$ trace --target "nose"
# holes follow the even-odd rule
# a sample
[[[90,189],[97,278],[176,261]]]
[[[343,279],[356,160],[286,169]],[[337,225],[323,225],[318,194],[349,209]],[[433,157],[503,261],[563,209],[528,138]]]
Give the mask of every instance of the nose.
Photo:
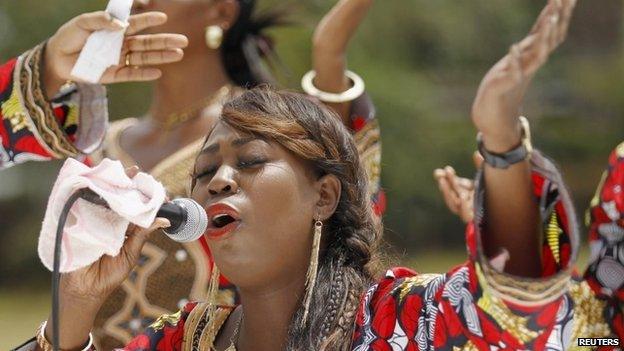
[[[214,196],[219,195],[232,194],[238,192],[238,184],[235,179],[235,170],[228,166],[221,166],[213,177],[208,185],[208,190],[210,194]]]

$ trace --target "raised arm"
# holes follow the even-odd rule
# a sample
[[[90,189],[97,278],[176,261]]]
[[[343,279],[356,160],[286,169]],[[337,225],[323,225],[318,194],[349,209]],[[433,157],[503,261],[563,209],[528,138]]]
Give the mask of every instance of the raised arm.
[[[348,45],[372,4],[374,0],[340,0],[321,21],[315,31],[313,38],[313,49],[312,56],[313,68],[316,73],[314,80],[314,86],[320,90],[331,93],[341,93],[351,88],[353,83],[345,74],[347,67],[347,51]],[[340,115],[346,125],[350,125],[351,103],[326,103]]]
[[[97,30],[119,30],[127,27],[125,41],[119,65],[112,67],[106,71],[100,83],[104,84],[120,82],[152,80],[160,77],[160,70],[150,66],[179,61],[183,54],[181,49],[187,45],[187,40],[183,35],[172,34],[134,35],[139,31],[166,22],[166,16],[162,13],[147,13],[130,17],[128,25],[112,18],[105,11],[81,15],[67,22],[46,42],[39,45],[0,67],[0,170],[25,161],[69,157],[92,152],[100,143],[103,137],[108,116],[105,89],[101,86],[78,82],[66,85],[72,78],[70,72],[90,34]],[[58,93],[63,85],[67,88]]]
[[[556,47],[564,41],[576,0],[550,0],[540,15],[529,35],[520,42],[512,46],[510,52],[491,68],[481,83],[472,110],[472,120],[482,136],[482,148],[492,154],[504,154],[519,148],[522,142],[522,130],[519,119],[521,105],[525,94],[536,72],[547,60]],[[509,252],[510,258],[505,268],[506,272],[521,276],[536,277],[541,274],[541,262],[540,253],[541,237],[539,209],[534,197],[531,175],[531,167],[528,155],[524,160],[513,164],[505,169],[494,167],[487,161],[484,166],[485,192],[485,211],[483,241],[485,253],[490,258],[496,256],[504,249]]]

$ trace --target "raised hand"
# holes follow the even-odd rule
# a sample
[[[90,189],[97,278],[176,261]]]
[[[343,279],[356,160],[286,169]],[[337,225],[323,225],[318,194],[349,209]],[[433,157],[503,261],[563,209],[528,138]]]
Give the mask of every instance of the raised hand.
[[[314,84],[318,89],[332,93],[342,93],[351,87],[351,81],[345,76],[346,64],[346,53],[348,45],[373,3],[373,0],[340,0],[324,17],[316,27],[313,38],[313,49],[312,56],[313,66],[316,73]],[[332,108],[342,117],[344,122],[348,124],[350,103],[327,104]]]
[[[536,72],[547,60],[549,56],[565,39],[576,0],[549,0],[546,6],[541,13],[528,36],[518,43],[511,46],[510,52],[493,66],[485,76],[480,85],[472,109],[472,118],[475,125],[483,134],[485,148],[492,152],[505,152],[517,145],[520,139],[520,127],[518,121],[521,105],[527,89]]]
[[[144,244],[151,233],[160,228],[165,228],[170,225],[168,220],[163,218],[157,218],[149,228],[142,228],[132,225],[128,228],[125,241],[118,255],[114,257],[105,255],[89,266],[61,276],[59,295],[60,299],[60,343],[61,349],[73,350],[78,349],[85,344],[97,313],[109,294],[122,284],[137,263]],[[52,331],[52,321],[49,317],[46,327],[46,339],[51,341]],[[127,175],[132,178],[138,173],[138,168],[134,167],[126,170]]]
[[[466,224],[473,220],[474,212],[474,181],[470,179],[458,176],[454,168],[450,166],[434,170],[434,179],[438,182],[438,187],[443,197],[445,203],[447,207],[452,213],[456,215]],[[473,159],[476,168],[480,168],[484,160],[477,151],[473,155]]]
[[[104,74],[100,82],[104,84],[133,81],[147,81],[159,78],[161,74],[160,70],[150,66],[155,66],[180,61],[183,56],[183,48],[187,46],[189,40],[183,35],[166,33],[158,34],[136,35],[140,32],[148,28],[160,25],[166,22],[167,17],[164,13],[156,12],[150,12],[141,14],[130,16],[126,30],[124,44],[118,66],[110,67]],[[127,26],[104,11],[98,11],[77,16],[65,24],[50,38],[46,47],[45,59],[46,85],[47,90],[52,96],[64,82],[73,79],[70,73],[78,57],[90,34],[98,30],[120,30]],[[126,54],[129,54],[129,65],[126,65]]]
[[[482,134],[483,147],[491,153],[507,153],[520,145],[522,133],[519,117],[521,105],[526,92],[536,72],[547,60],[549,56],[565,39],[576,0],[549,0],[527,37],[511,47],[510,52],[492,67],[481,82],[472,110],[472,120]],[[501,251],[507,251],[509,259],[504,268],[505,272],[520,276],[537,277],[542,275],[541,256],[542,230],[539,210],[534,199],[530,161],[526,159],[505,169],[496,168],[486,164],[484,168],[485,187],[484,218],[482,241],[485,254],[488,258],[500,257]]]

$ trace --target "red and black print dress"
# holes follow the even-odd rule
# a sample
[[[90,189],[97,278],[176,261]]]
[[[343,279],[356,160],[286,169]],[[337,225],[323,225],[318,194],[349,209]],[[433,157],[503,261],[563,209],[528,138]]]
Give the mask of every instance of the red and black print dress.
[[[481,230],[484,218],[484,196],[483,175],[479,174],[477,179],[474,223],[467,226],[466,235],[469,260],[444,274],[419,274],[408,269],[395,269],[388,271],[386,277],[365,294],[356,323],[353,350],[479,350],[484,351],[501,350],[595,350],[596,347],[577,346],[577,338],[620,338],[620,344],[624,338],[623,307],[624,273],[624,198],[621,188],[624,184],[624,143],[612,154],[607,172],[592,204],[590,237],[592,250],[591,264],[584,277],[575,272],[574,265],[579,245],[578,225],[573,207],[560,175],[553,164],[536,152],[532,158],[533,191],[541,213],[544,240],[542,254],[542,277],[538,279],[521,278],[501,272],[483,255]],[[615,345],[597,348],[603,350],[616,350]]]

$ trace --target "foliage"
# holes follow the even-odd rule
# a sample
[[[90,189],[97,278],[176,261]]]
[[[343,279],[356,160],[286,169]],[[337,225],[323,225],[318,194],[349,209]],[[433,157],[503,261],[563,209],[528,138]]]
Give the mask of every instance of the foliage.
[[[506,52],[510,44],[520,39],[530,28],[544,1],[513,0],[435,1],[414,0],[410,1],[377,1],[371,13],[352,46],[349,55],[350,67],[365,78],[369,92],[376,102],[383,135],[383,185],[387,189],[389,204],[385,222],[389,243],[412,255],[434,249],[461,248],[463,244],[462,224],[446,211],[431,175],[434,168],[448,164],[454,165],[464,176],[473,174],[470,156],[475,146],[474,139],[475,132],[469,120],[471,102],[480,79],[488,68]],[[597,183],[609,152],[621,139],[620,131],[624,128],[624,61],[622,53],[622,2],[614,0],[602,0],[599,5],[587,1],[579,3],[569,40],[539,74],[523,111],[532,121],[535,144],[558,161],[576,197],[577,208],[584,209]],[[36,235],[56,169],[48,164],[33,164],[2,172],[0,182],[0,254],[5,258],[0,269],[0,283],[9,280],[28,280],[25,276],[42,277],[42,270],[36,262]],[[43,40],[67,19],[82,12],[104,8],[104,0],[74,0],[52,1],[28,0],[0,1],[0,59],[5,60]],[[286,87],[297,88],[299,78],[309,67],[310,38],[315,24],[334,1],[326,0],[292,1],[293,17],[300,25],[274,30],[279,53],[291,72],[282,80]],[[129,84],[110,88],[110,112],[115,119],[145,112],[150,87],[144,84]],[[278,0],[260,0],[265,7],[282,3]]]

